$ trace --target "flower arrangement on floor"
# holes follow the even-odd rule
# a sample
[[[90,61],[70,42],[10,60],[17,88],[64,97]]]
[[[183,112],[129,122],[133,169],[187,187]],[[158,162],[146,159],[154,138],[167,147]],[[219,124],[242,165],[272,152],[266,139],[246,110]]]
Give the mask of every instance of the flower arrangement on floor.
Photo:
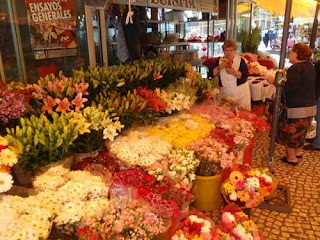
[[[191,211],[187,216],[183,216],[175,220],[169,230],[169,235],[170,233],[169,239],[174,240],[192,240],[196,239],[201,240],[215,240],[214,236],[215,230],[214,224],[211,219],[204,214],[200,212],[196,211]]]
[[[222,191],[223,195],[227,202],[235,202],[240,206],[250,208],[258,206],[262,202],[264,201],[264,198],[268,196],[273,192],[277,185],[277,182],[267,169],[263,170],[251,168],[249,165],[237,165],[234,169],[230,174],[229,178],[222,184]]]
[[[223,211],[219,228],[216,229],[216,233],[214,239],[218,240],[231,239],[229,240],[236,239],[243,239],[262,240],[264,239],[257,226],[253,220],[250,220],[248,216],[238,206],[233,204],[228,204],[223,210]]]

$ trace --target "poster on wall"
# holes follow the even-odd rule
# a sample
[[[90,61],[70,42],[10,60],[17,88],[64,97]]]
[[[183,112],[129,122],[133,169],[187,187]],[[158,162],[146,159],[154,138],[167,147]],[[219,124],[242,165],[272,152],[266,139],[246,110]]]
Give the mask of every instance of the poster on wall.
[[[31,43],[35,57],[35,59],[42,59],[53,58],[77,55],[77,48],[76,23],[74,7],[74,0],[25,0],[27,11],[30,33]]]

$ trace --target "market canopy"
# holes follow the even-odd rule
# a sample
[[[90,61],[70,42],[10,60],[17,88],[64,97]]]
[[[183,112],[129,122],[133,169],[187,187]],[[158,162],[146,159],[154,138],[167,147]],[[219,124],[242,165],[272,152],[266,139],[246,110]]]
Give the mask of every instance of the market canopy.
[[[313,0],[293,0],[292,5],[291,17],[298,18],[312,18],[314,17],[317,3],[317,1]],[[278,15],[280,15],[284,16],[285,12],[286,0],[256,0],[257,5],[262,8],[268,12]]]

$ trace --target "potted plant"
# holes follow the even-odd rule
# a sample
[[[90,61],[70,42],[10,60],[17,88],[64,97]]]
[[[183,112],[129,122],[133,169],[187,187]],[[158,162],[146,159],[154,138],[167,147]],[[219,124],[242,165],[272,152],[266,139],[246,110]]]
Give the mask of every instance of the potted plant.
[[[241,46],[242,52],[248,52],[252,53],[257,54],[258,50],[258,47],[261,39],[260,34],[260,30],[259,28],[255,28],[250,31],[252,32],[242,31],[241,30],[240,36]]]

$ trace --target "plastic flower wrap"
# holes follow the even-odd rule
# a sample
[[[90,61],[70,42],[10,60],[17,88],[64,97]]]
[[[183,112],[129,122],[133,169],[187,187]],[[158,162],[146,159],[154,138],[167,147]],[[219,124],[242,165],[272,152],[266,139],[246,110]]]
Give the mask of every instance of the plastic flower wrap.
[[[210,131],[214,128],[214,125],[210,124],[208,120],[199,116],[186,114],[181,114],[174,117],[170,117],[159,121],[159,125],[148,128],[148,134],[158,136],[162,139],[166,141],[176,148],[182,148],[186,146],[190,143],[197,140],[208,136]]]
[[[169,230],[169,239],[174,240],[193,240],[197,239],[202,240],[214,240],[214,234],[215,230],[214,223],[204,214],[198,211],[191,211],[188,215],[184,216],[180,216],[180,218],[175,219],[172,225]]]
[[[215,233],[214,239],[218,240],[231,239],[229,240],[236,239],[242,239],[263,240],[264,238],[254,221],[249,219],[249,218],[238,206],[233,204],[228,204],[223,210],[220,224]]]
[[[249,165],[243,166],[239,165],[234,168],[229,177],[222,185],[222,189],[223,195],[227,202],[235,202],[241,206],[250,208],[258,206],[262,202],[264,201],[264,198],[268,196],[273,192],[277,185],[277,181],[273,177],[268,171],[267,169],[262,170],[260,169],[252,169]]]
[[[126,164],[130,166],[136,166],[147,167],[158,161],[162,159],[169,154],[172,145],[157,136],[147,136],[145,133],[136,131],[130,131],[127,135],[119,136],[114,142],[110,143],[110,152]]]

